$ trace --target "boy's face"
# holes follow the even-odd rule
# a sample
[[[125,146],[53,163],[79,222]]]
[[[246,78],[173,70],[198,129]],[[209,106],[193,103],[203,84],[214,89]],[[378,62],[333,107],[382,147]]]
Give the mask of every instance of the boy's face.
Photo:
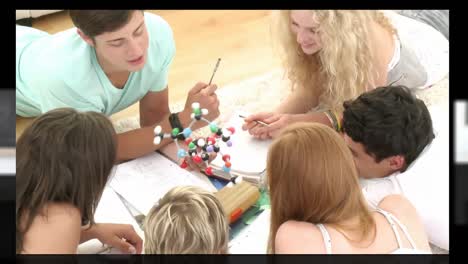
[[[133,72],[141,70],[144,66],[147,58],[147,51],[149,43],[148,33],[144,21],[144,13],[141,11],[134,11],[130,20],[125,26],[113,32],[107,32],[99,35],[94,38],[94,46],[102,68],[107,72],[112,71],[120,72],[121,71],[126,71]]]
[[[353,141],[345,132],[344,137],[345,141],[352,153],[357,170],[360,177],[369,179],[372,178],[380,178],[388,176],[397,171],[401,168],[401,164],[398,166],[397,162],[401,161],[401,156],[394,156],[386,158],[376,163],[375,158],[367,153],[363,144]]]

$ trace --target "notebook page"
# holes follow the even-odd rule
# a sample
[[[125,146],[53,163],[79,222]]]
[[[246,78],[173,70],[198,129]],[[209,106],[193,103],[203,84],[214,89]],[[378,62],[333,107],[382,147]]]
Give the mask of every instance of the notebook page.
[[[207,179],[203,179],[204,175],[195,172],[193,173],[181,168],[176,164],[160,154],[155,152],[131,161],[118,165],[115,174],[111,180],[110,185],[115,191],[121,195],[139,211],[146,215],[154,204],[168,191],[175,186],[198,186],[210,191],[217,191]]]
[[[127,224],[131,224],[140,237],[144,240],[144,234],[134,218],[126,208],[121,200],[118,196],[110,187],[106,187],[99,202],[98,206],[95,213],[95,219],[96,223],[104,223]],[[93,239],[79,245],[77,253],[82,254],[93,254],[106,252],[107,253],[115,253],[113,254],[121,253],[116,249],[111,249],[113,248],[106,249],[98,239]]]
[[[245,120],[238,115],[248,116],[250,114],[240,111],[235,111],[229,120],[222,127],[227,128],[231,126],[235,128],[235,133],[231,136],[232,146],[228,148],[222,141],[220,142],[221,152],[224,154],[230,154],[232,166],[231,169],[233,173],[238,172],[239,174],[254,175],[262,173],[266,167],[266,163],[268,148],[272,141],[273,140],[260,140],[255,138],[248,133],[248,131],[243,131],[242,126]],[[222,168],[225,162],[222,159],[222,155],[218,155],[212,162],[213,167]]]

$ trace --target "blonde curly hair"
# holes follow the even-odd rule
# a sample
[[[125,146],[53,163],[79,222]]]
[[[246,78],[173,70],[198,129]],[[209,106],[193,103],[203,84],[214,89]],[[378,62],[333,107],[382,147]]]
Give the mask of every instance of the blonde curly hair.
[[[375,10],[310,10],[313,17],[319,24],[318,30],[322,43],[322,50],[312,55],[306,55],[296,40],[296,36],[290,29],[291,22],[290,9],[273,12],[274,23],[273,33],[279,35],[280,44],[283,62],[289,79],[292,83],[292,89],[308,89],[319,97],[319,106],[326,108],[342,109],[342,103],[346,100],[351,99],[366,91],[368,87],[374,87],[376,72],[374,62],[375,51],[369,44],[369,33],[371,21],[375,21],[394,35],[396,30],[382,12]]]

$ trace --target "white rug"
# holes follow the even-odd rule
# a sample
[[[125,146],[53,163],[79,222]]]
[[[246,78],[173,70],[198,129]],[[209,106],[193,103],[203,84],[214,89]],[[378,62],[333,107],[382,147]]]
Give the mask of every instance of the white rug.
[[[248,112],[266,111],[273,110],[286,96],[290,92],[289,83],[283,76],[283,70],[279,68],[271,71],[265,74],[237,83],[230,84],[219,88],[217,93],[220,101],[220,108],[221,116],[216,120],[220,126],[228,120],[232,112],[238,109]],[[416,91],[417,96],[423,100],[429,108],[436,107],[446,112],[448,121],[449,115],[449,82],[446,76],[441,81],[429,88]],[[115,129],[119,133],[134,129],[139,127],[139,115],[135,115],[134,117],[118,120],[114,122]],[[170,105],[171,112],[182,111],[185,104],[185,98],[183,101]],[[209,127],[204,127],[194,132],[194,137],[205,136],[209,134]],[[448,254],[448,251],[439,248],[431,244],[433,254]]]

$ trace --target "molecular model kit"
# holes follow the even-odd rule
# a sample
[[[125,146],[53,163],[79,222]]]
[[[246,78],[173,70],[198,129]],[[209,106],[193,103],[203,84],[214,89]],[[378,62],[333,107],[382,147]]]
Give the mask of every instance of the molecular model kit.
[[[193,113],[190,115],[192,120],[190,124],[187,128],[183,128],[181,132],[179,128],[173,128],[170,134],[162,132],[162,127],[158,125],[154,130],[155,135],[153,143],[157,145],[165,138],[172,138],[177,146],[177,157],[182,160],[180,167],[185,169],[188,165],[185,159],[188,156],[194,163],[199,164],[203,161],[206,165],[204,172],[207,176],[213,176],[213,168],[209,165],[210,153],[218,153],[222,155],[222,159],[224,162],[222,169],[224,172],[228,173],[230,177],[230,182],[226,185],[230,187],[241,182],[243,177],[239,176],[235,176],[230,173],[231,167],[230,155],[224,154],[221,150],[221,143],[228,147],[232,147],[231,135],[235,133],[235,129],[233,127],[225,128],[220,128],[216,123],[206,119],[202,116],[209,114],[207,109],[200,109],[200,104],[195,101],[192,105]],[[190,137],[192,134],[192,125],[199,121],[203,121],[209,124],[210,131],[214,134],[207,137],[194,138]],[[179,145],[179,141],[185,138],[184,141],[188,147],[188,151]]]

